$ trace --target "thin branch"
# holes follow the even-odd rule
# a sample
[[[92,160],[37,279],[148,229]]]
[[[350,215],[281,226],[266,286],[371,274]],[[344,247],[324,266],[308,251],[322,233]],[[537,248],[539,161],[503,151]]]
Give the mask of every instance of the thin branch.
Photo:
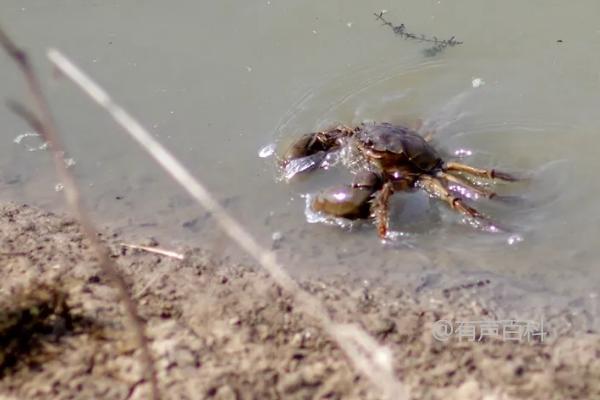
[[[99,266],[116,288],[128,319],[134,332],[137,344],[141,352],[142,362],[144,366],[145,378],[151,385],[151,395],[154,400],[158,400],[160,396],[154,362],[150,352],[145,330],[144,322],[138,314],[137,307],[130,295],[125,280],[112,263],[109,250],[98,238],[98,234],[81,201],[79,189],[74,178],[64,160],[65,152],[54,120],[40,83],[26,53],[18,47],[0,27],[0,44],[17,65],[24,76],[34,105],[34,110],[30,111],[24,106],[15,102],[9,104],[12,110],[24,119],[47,142],[52,153],[57,174],[64,185],[66,201],[78,220],[85,235],[91,243],[92,247],[97,255]]]
[[[58,50],[50,49],[47,56],[54,65],[110,114],[125,130],[202,206],[213,215],[220,227],[267,271],[275,282],[292,295],[299,309],[319,322],[324,330],[343,350],[356,369],[369,379],[373,385],[381,390],[384,397],[397,400],[409,397],[406,388],[396,379],[392,364],[392,357],[390,349],[379,344],[358,326],[353,324],[340,325],[332,321],[325,309],[318,300],[302,289],[298,285],[284,270],[276,260],[274,253],[262,247],[238,221],[232,217],[207,189],[136,120],[120,106],[112,100],[110,96]]]

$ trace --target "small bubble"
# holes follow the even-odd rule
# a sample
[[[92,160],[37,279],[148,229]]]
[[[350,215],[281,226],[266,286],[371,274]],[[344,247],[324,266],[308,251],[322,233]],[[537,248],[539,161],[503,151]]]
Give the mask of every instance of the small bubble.
[[[272,240],[275,242],[281,241],[283,238],[283,234],[281,232],[277,231],[272,233]]]
[[[65,164],[67,167],[68,168],[73,166],[77,163],[76,162],[73,158],[67,158],[65,159],[64,160]]]
[[[253,70],[251,66],[246,66],[246,70],[249,72],[253,72],[251,71]]]
[[[54,188],[54,189],[56,192],[60,192],[64,190],[64,185],[61,183],[57,183]]]
[[[312,33],[316,35],[318,33],[317,30],[312,30]]]
[[[37,133],[28,132],[17,136],[13,141],[14,143],[19,144],[26,138],[29,137],[37,137],[41,136]]]
[[[271,156],[275,153],[275,144],[273,143],[271,143],[263,147],[259,150],[258,154],[260,158],[267,158]]]
[[[347,22],[346,26],[349,28],[351,28],[353,24],[353,22]]]
[[[485,84],[485,80],[484,82],[481,78],[476,78],[472,80],[472,86],[473,88],[477,88]]]
[[[510,245],[514,245],[523,241],[524,240],[522,236],[517,234],[513,234],[515,235],[511,235],[507,240],[507,243]]]
[[[18,144],[22,144],[26,149],[26,150],[31,152],[44,150],[48,148],[47,142],[43,142],[43,143],[39,145],[35,145],[34,143],[28,143],[32,140],[37,141],[41,139],[40,135],[38,133],[28,132],[17,136],[13,141],[14,143]],[[30,138],[38,138],[36,139],[28,139]]]
[[[463,148],[456,150],[454,153],[454,155],[460,158],[473,156],[472,155],[472,151],[467,149],[461,149]]]

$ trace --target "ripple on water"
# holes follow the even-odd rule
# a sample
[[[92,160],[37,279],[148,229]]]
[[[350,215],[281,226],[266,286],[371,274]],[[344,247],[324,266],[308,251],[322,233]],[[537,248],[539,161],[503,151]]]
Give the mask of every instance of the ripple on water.
[[[472,198],[472,203],[509,228],[506,233],[498,234],[483,233],[473,229],[441,203],[434,201],[428,207],[438,218],[420,220],[418,227],[412,227],[408,221],[416,214],[405,215],[400,219],[404,225],[394,231],[383,247],[372,225],[334,219],[313,212],[309,206],[313,194],[300,193],[305,199],[305,217],[308,222],[341,227],[345,232],[333,234],[330,227],[309,226],[301,230],[311,232],[295,242],[294,251],[301,253],[303,248],[320,248],[311,261],[298,267],[310,272],[312,264],[320,274],[349,272],[358,276],[367,273],[364,265],[377,265],[375,273],[371,267],[368,273],[388,282],[396,280],[405,284],[409,276],[422,277],[422,273],[443,272],[441,282],[457,278],[470,271],[495,274],[497,280],[531,282],[536,288],[536,293],[546,293],[549,298],[558,293],[578,294],[582,287],[591,287],[600,281],[597,271],[586,284],[585,273],[591,269],[582,264],[574,267],[566,276],[563,267],[569,264],[565,247],[569,241],[558,217],[567,219],[595,212],[590,204],[582,202],[582,191],[587,183],[577,175],[582,154],[568,144],[570,140],[580,140],[585,128],[554,121],[546,116],[530,114],[525,118],[513,109],[497,106],[496,85],[479,85],[475,90],[470,83],[445,99],[436,99],[425,106],[416,94],[436,83],[435,74],[443,73],[445,64],[439,61],[409,65],[386,63],[356,69],[337,76],[308,90],[282,117],[274,131],[277,142],[295,135],[341,123],[356,124],[366,120],[401,122],[404,117],[410,120],[422,119],[421,132],[433,131],[434,145],[450,157],[475,166],[504,169],[527,178],[515,184],[502,183],[493,186],[506,201],[494,201]],[[342,261],[334,268],[321,268],[324,255],[339,252],[348,245],[354,249],[352,258],[338,256]],[[582,254],[592,245],[588,239],[568,243]],[[339,182],[319,178],[322,187]],[[420,261],[410,265],[416,254]],[[574,136],[566,137],[563,132],[571,132]],[[295,191],[295,184],[291,181],[290,190]],[[591,263],[590,257],[579,263]]]

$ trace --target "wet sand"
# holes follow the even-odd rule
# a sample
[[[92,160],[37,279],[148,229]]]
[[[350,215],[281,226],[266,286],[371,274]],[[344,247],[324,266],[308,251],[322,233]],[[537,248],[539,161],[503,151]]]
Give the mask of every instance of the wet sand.
[[[365,379],[352,370],[342,352],[313,321],[297,309],[291,299],[257,266],[236,264],[216,256],[210,249],[188,249],[184,261],[122,248],[120,234],[107,231],[103,233],[119,269],[125,275],[147,329],[158,372],[159,385],[164,398],[265,399],[379,399],[379,394]],[[74,220],[24,205],[0,204],[0,372],[0,398],[44,399],[49,398],[139,399],[148,397],[148,384],[141,379],[140,356],[115,292],[96,266],[88,245]],[[498,313],[477,299],[489,289],[486,281],[470,282],[440,291],[436,297],[413,288],[390,287],[380,283],[358,281],[341,276],[324,280],[301,281],[302,287],[322,301],[334,320],[356,322],[393,351],[395,371],[414,399],[600,399],[600,334],[587,330],[571,315],[554,315],[548,322],[549,336],[539,339],[512,341],[490,336],[474,342],[455,334],[443,341],[434,338],[436,320],[469,321],[496,320]],[[143,244],[157,245],[150,240]]]

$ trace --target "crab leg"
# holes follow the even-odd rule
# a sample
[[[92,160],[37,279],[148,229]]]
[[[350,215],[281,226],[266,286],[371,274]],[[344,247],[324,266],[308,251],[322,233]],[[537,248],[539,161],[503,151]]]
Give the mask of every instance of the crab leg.
[[[500,228],[493,223],[488,218],[472,207],[466,204],[462,198],[453,196],[446,187],[442,184],[440,180],[434,177],[426,175],[422,175],[417,182],[419,186],[429,194],[446,202],[450,205],[451,208],[469,218],[474,219],[485,224],[486,228],[496,231]]]
[[[477,187],[467,180],[458,176],[445,172],[441,171],[437,173],[437,177],[444,179],[445,181],[457,184],[465,188],[469,191],[473,192],[477,195],[488,199],[492,199],[498,195],[494,192],[480,187]]]
[[[465,164],[454,162],[448,162],[444,165],[443,169],[445,172],[452,171],[460,172],[479,177],[490,179],[498,179],[506,181],[516,181],[520,179],[510,174],[493,169],[481,169],[470,166]]]
[[[385,239],[389,226],[389,204],[390,198],[393,193],[393,186],[391,182],[386,182],[381,189],[381,190],[376,193],[372,201],[371,209],[377,225],[379,235],[381,239]]]

